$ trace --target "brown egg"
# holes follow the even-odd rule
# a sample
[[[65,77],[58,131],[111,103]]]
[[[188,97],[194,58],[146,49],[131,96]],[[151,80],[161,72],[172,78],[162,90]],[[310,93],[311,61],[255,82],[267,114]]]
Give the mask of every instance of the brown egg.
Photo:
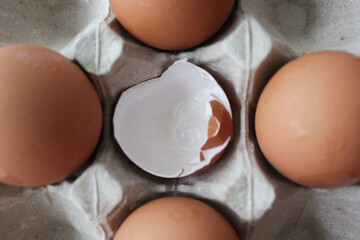
[[[79,67],[69,61],[61,55],[51,50],[42,47],[31,45],[12,45],[0,48],[0,178],[0,182],[18,186],[39,186],[54,183],[67,177],[80,167],[89,158],[97,144],[102,129],[102,111],[100,101],[96,91],[89,80]]]
[[[136,210],[123,222],[115,236],[114,240],[191,240],[238,240],[237,234],[227,220],[215,210],[211,207],[195,199],[180,197],[166,197],[149,202]]]
[[[260,97],[256,112],[255,123],[256,133],[260,148],[267,159],[278,171],[291,180],[299,184],[310,187],[336,187],[360,182],[360,59],[348,53],[335,51],[325,51],[309,54],[301,57],[294,61],[287,64],[277,72],[267,85]]]
[[[135,37],[146,44],[156,48],[167,50],[179,50],[189,48],[197,45],[208,39],[218,31],[224,23],[228,17],[234,4],[234,0],[192,0],[170,1],[144,0],[110,0],[112,8],[117,18],[123,26],[126,29]]]

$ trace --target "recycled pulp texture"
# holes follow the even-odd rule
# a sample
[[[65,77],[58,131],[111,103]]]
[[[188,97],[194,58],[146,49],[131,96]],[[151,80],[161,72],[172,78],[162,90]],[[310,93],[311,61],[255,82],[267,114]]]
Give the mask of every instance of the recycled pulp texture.
[[[308,189],[297,186],[284,179],[269,166],[261,155],[256,142],[253,123],[256,104],[261,90],[274,72],[287,61],[307,52],[329,49],[345,50],[360,56],[360,1],[294,0],[250,0],[238,1],[229,21],[215,37],[196,48],[180,52],[161,52],[142,45],[123,30],[109,11],[108,0],[92,1],[73,0],[61,1],[48,0],[37,3],[18,0],[2,0],[0,7],[0,44],[8,44],[25,40],[56,49],[77,62],[89,73],[100,95],[104,108],[104,123],[103,134],[97,150],[86,166],[72,177],[56,185],[34,189],[16,188],[0,185],[0,239],[41,239],[77,239],[99,240],[111,239],[121,221],[135,208],[145,202],[162,195],[189,195],[205,201],[216,208],[228,218],[242,238],[253,240],[266,239],[358,239],[360,215],[360,185],[330,190]],[[232,108],[235,131],[234,139],[220,161],[205,172],[184,179],[166,180],[153,177],[141,171],[125,157],[113,138],[112,119],[115,105],[122,91],[136,84],[158,76],[175,61],[184,58],[210,72],[218,81],[228,95]],[[42,31],[30,33],[37,29]]]

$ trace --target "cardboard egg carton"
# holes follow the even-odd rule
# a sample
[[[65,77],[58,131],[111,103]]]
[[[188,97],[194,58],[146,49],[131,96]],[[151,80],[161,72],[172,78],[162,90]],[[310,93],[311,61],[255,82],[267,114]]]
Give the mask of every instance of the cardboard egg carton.
[[[131,211],[145,202],[161,196],[180,195],[195,197],[213,206],[228,219],[242,238],[251,240],[276,239],[360,239],[360,185],[328,190],[320,189],[309,189],[298,186],[283,178],[266,162],[257,145],[254,128],[254,115],[257,101],[263,88],[272,75],[286,62],[302,54],[314,51],[334,49],[348,51],[360,57],[360,1],[310,0],[249,0],[237,1],[229,20],[213,38],[197,47],[186,51],[170,52],[158,51],[142,44],[128,34],[115,19],[107,0],[69,0],[65,1],[47,0],[42,1],[2,0],[0,4],[0,45],[22,42],[34,43],[57,50],[78,64],[86,71],[93,82],[102,100],[104,116],[103,132],[98,147],[86,165],[71,177],[60,183],[40,188],[16,188],[0,184],[0,240],[61,240],[106,240],[112,238],[118,227]],[[116,103],[122,91],[141,82],[157,77],[173,63],[181,59],[185,59],[203,68],[213,75],[226,92],[231,104],[235,131],[233,140],[219,162],[204,172],[189,177],[177,179],[160,179],[144,172],[128,160],[114,139],[112,119]]]

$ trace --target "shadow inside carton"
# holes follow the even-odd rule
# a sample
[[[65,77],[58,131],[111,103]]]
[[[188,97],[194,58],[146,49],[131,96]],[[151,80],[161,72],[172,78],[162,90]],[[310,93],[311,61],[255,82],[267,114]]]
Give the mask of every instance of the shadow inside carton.
[[[256,138],[255,127],[255,117],[256,107],[260,96],[267,83],[271,78],[289,59],[282,55],[275,49],[273,48],[267,57],[255,71],[252,77],[252,87],[249,91],[248,96],[250,96],[248,103],[248,138],[255,146],[254,155],[255,153],[255,159],[258,165],[262,171],[266,173],[265,176],[273,178],[277,180],[283,181],[287,181],[267,162],[260,149]]]

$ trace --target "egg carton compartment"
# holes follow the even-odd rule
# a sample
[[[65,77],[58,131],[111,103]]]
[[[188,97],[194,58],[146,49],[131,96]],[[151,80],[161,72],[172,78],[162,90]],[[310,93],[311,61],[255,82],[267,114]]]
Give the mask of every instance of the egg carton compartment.
[[[359,14],[360,10],[360,6],[358,1],[308,0],[303,1],[299,0],[272,0],[268,1],[260,0],[243,0],[244,9],[256,19],[266,30],[271,37],[277,44],[281,52],[289,56],[297,56],[315,51],[328,50],[341,50],[359,54],[360,50],[359,44],[360,38],[359,34],[360,28],[359,22],[360,18]]]
[[[15,0],[2,0],[0,6],[0,45],[19,43],[28,43],[40,45],[59,51],[68,57],[72,57],[73,48],[78,38],[83,37],[81,33],[91,24],[102,21],[110,14],[110,8],[108,0],[71,0],[61,1],[51,0],[37,1]]]
[[[0,233],[1,239],[77,239],[81,240],[90,239],[94,236],[103,236],[102,229],[92,222],[87,219],[82,217],[82,212],[74,205],[72,201],[65,197],[61,189],[50,186],[40,189],[24,189],[1,186],[0,211],[0,220],[1,228]]]
[[[116,21],[109,9],[108,0],[91,2],[72,0],[68,10],[79,12],[81,27],[66,20],[66,11],[57,18],[64,19],[63,31],[71,34],[60,37],[50,31],[28,41],[61,51],[76,62],[89,74],[102,100],[104,116],[103,134],[92,160],[79,172],[72,177],[58,184],[36,189],[22,189],[0,185],[0,227],[0,239],[69,239],[110,240],[123,220],[136,208],[154,198],[171,195],[192,196],[213,206],[227,217],[242,239],[356,239],[360,234],[357,223],[360,219],[359,202],[359,185],[331,190],[307,189],[296,185],[283,178],[266,162],[257,145],[254,127],[254,114],[258,98],[267,81],[283,64],[302,53],[325,49],[347,50],[360,56],[358,14],[360,5],[356,2],[275,0],[269,1],[238,1],[232,14],[222,30],[207,42],[190,50],[177,52],[165,52],[147,47],[130,36]],[[164,179],[152,176],[135,166],[123,153],[114,138],[112,120],[116,103],[123,91],[137,84],[160,76],[172,63],[181,59],[186,59],[208,71],[221,85],[228,97],[232,108],[234,127],[234,138],[225,153],[215,165],[203,172],[189,177],[177,179]],[[8,24],[1,22],[8,33],[1,44],[27,41],[29,34],[19,35],[20,28],[8,30]],[[21,1],[8,1],[0,7],[0,19],[16,9]],[[58,2],[48,0],[42,3],[26,3],[29,9],[47,9]],[[46,16],[43,29],[50,29],[48,19],[53,17],[54,10],[47,10],[52,16]],[[28,24],[37,24],[35,20],[29,20]],[[32,28],[23,26],[26,31]]]

